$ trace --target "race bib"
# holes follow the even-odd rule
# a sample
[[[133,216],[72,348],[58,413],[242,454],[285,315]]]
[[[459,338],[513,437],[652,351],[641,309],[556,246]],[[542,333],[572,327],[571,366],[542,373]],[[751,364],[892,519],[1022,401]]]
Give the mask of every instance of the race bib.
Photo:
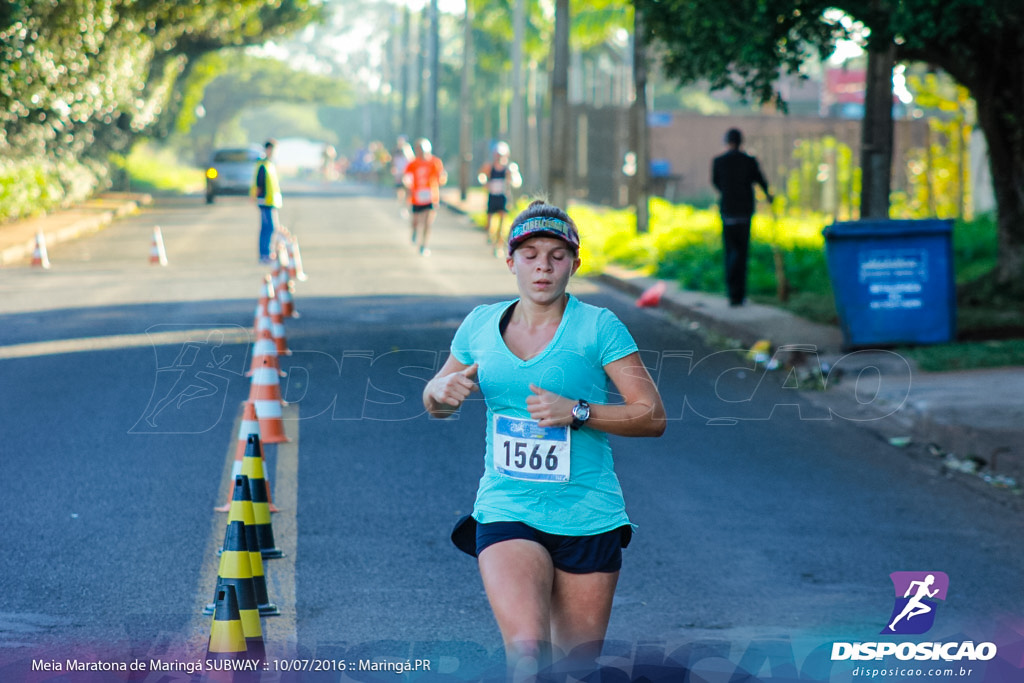
[[[488,181],[487,186],[488,193],[494,195],[505,194],[505,178],[493,178]]]
[[[570,433],[567,426],[555,427],[540,427],[536,421],[495,415],[493,421],[493,430],[494,466],[502,475],[517,479],[538,482],[567,482],[570,478]]]
[[[432,203],[432,193],[430,189],[421,189],[416,192],[415,197],[417,204],[424,205]]]

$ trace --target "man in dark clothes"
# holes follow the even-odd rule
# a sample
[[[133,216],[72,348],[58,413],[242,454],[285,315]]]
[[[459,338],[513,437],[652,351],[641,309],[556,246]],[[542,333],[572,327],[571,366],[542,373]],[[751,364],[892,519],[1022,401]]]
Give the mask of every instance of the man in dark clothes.
[[[725,141],[729,150],[713,159],[711,177],[712,183],[720,193],[720,209],[723,225],[723,241],[725,260],[725,279],[730,305],[739,306],[743,304],[746,292],[748,250],[750,239],[751,222],[755,207],[754,184],[759,185],[763,190],[769,202],[774,200],[756,158],[740,150],[743,139],[741,131],[734,128],[726,132]]]

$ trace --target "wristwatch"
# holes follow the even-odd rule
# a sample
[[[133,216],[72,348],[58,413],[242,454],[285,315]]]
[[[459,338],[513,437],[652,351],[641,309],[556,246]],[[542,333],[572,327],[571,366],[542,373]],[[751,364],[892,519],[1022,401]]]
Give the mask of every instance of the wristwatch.
[[[577,430],[585,424],[590,419],[590,406],[585,400],[581,399],[572,409],[573,420],[570,426],[572,430]]]

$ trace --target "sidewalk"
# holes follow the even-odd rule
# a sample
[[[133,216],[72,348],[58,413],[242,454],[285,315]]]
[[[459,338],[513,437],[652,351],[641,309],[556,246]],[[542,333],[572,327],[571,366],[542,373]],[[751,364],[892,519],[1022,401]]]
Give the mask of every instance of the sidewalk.
[[[879,435],[882,448],[898,449],[921,461],[927,471],[937,476],[956,476],[966,483],[1024,511],[1024,458],[1024,367],[937,373],[922,372],[892,350],[844,352],[842,335],[839,328],[810,322],[781,309],[754,303],[732,308],[724,296],[684,290],[675,283],[667,282],[658,307],[691,328],[704,330],[728,340],[727,347],[748,349],[766,340],[780,365],[778,371],[794,371],[806,398],[829,409],[840,419],[854,420]],[[659,281],[611,265],[596,279],[632,297],[638,297]],[[464,203],[455,189],[444,191],[441,202],[457,213],[483,213],[483,198],[471,194]],[[813,380],[825,375],[825,390]]]
[[[41,233],[45,236],[47,247],[101,230],[117,218],[137,212],[140,206],[149,204],[153,201],[149,194],[111,193],[103,194],[80,205],[41,217],[0,224],[0,267],[21,262],[30,262],[34,253],[36,236]]]

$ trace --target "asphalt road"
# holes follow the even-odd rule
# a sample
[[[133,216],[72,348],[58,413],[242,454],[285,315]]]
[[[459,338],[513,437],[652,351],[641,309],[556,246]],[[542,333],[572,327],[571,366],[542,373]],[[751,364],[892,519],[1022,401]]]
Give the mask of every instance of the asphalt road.
[[[50,271],[21,267],[0,269],[0,678],[18,675],[33,657],[121,659],[190,656],[204,647],[210,623],[198,613],[213,595],[224,517],[212,511],[224,499],[242,401],[248,396],[248,335],[265,267],[256,264],[257,213],[247,200],[224,198],[209,207],[198,197],[164,201],[91,237],[50,249]],[[662,439],[614,439],[617,467],[637,533],[627,551],[609,631],[609,656],[627,667],[666,658],[726,677],[739,665],[769,677],[799,671],[818,680],[849,680],[851,664],[827,662],[832,642],[878,641],[894,606],[893,571],[945,572],[950,584],[927,639],[1020,640],[1024,563],[1019,516],[925,471],[855,423],[823,413],[776,374],[758,373],[733,354],[712,353],[694,333],[612,291],[580,279],[572,287],[580,299],[615,310],[632,331],[662,392],[671,421]],[[418,399],[424,383],[443,362],[455,327],[474,305],[514,296],[514,280],[462,216],[441,212],[428,258],[417,255],[394,199],[350,186],[292,185],[281,219],[299,238],[308,281],[296,283],[298,318],[285,323],[292,355],[282,359],[289,444],[267,446],[269,477],[281,512],[273,516],[275,532],[288,557],[265,562],[271,596],[284,615],[263,620],[268,649],[274,657],[354,662],[361,658],[431,661],[433,673],[464,681],[500,671],[500,643],[473,560],[455,550],[446,539],[456,517],[470,510],[482,463],[483,405],[472,401],[455,420],[429,420]],[[161,225],[170,265],[153,267],[148,261],[152,226]],[[394,680],[394,674],[362,672],[360,680]],[[337,680],[347,675],[334,671],[310,680]]]

